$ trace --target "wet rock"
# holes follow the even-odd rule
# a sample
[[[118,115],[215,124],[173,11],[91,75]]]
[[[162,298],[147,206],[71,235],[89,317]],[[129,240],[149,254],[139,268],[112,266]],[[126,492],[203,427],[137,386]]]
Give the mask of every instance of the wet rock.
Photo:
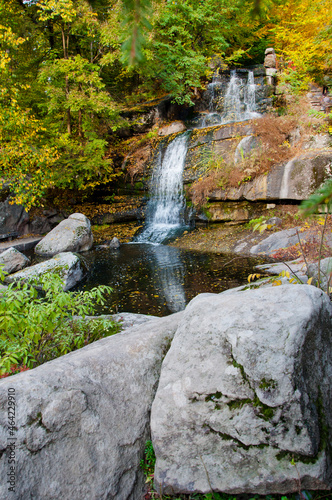
[[[63,252],[83,252],[91,249],[93,242],[93,236],[91,230],[91,225],[89,219],[81,213],[76,213],[71,215],[65,220],[61,222],[39,242],[35,248],[35,253],[44,256],[51,256]]]
[[[186,130],[186,127],[184,123],[180,121],[175,121],[170,124],[163,127],[159,128],[158,135],[161,136],[167,136],[176,133],[182,132]]]
[[[152,439],[157,458],[154,477],[156,490],[165,494],[209,492],[274,494],[298,491],[299,478],[303,489],[330,489],[332,485],[331,457],[332,401],[330,388],[332,383],[332,352],[331,335],[332,305],[327,295],[313,286],[303,285],[291,285],[244,291],[229,291],[219,295],[203,294],[193,299],[184,312],[170,349],[164,361],[157,393],[152,406],[151,419]],[[296,468],[290,463],[293,457]]]
[[[119,239],[115,237],[112,240],[107,243],[108,247],[111,249],[119,249],[121,245]]]
[[[30,260],[23,254],[14,248],[12,246],[0,254],[0,265],[4,265],[3,269],[6,273],[11,274],[19,271],[30,264]]]

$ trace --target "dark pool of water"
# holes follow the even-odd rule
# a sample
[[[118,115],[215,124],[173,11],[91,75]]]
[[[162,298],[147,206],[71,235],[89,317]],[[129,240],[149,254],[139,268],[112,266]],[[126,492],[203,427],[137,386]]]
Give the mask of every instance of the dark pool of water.
[[[86,279],[76,289],[81,290],[89,290],[98,285],[107,285],[112,287],[113,291],[107,298],[107,305],[98,313],[121,312],[132,312],[164,316],[184,309],[187,303],[199,293],[208,292],[219,293],[227,289],[241,285],[247,282],[248,275],[254,271],[254,266],[263,261],[257,258],[232,256],[212,253],[201,253],[183,250],[164,245],[138,244],[125,244],[119,250],[97,249],[83,255],[90,269]]]

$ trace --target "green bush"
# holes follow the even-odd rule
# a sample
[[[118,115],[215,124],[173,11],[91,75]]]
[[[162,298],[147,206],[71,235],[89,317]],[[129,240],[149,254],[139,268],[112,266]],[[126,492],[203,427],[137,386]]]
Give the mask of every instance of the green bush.
[[[111,292],[111,288],[106,286],[100,286],[88,292],[64,292],[62,278],[53,274],[49,274],[38,279],[38,285],[43,290],[39,294],[33,284],[37,285],[37,281],[26,283],[13,283],[0,292],[0,377],[11,372],[20,371],[24,367],[31,368],[82,347],[94,341],[118,332],[120,328],[118,324],[105,318],[87,319],[85,317],[94,313],[95,305],[104,303],[103,296]],[[4,280],[5,274],[0,268],[0,281]]]

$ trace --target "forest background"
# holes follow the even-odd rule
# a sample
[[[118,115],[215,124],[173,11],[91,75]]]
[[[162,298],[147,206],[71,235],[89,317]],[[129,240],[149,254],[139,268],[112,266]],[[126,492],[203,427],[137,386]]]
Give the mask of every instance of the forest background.
[[[221,68],[263,63],[265,49],[271,46],[275,48],[282,70],[282,77],[294,94],[306,91],[309,80],[332,90],[332,5],[330,0],[311,1],[305,0],[89,0],[0,0],[0,183],[12,192],[12,201],[30,208],[42,203],[45,195],[55,190],[74,190],[89,194],[101,184],[116,183],[121,173],[114,159],[114,149],[119,142],[117,132],[128,127],[124,112],[140,103],[170,95],[177,104],[191,107],[211,78],[216,61]]]

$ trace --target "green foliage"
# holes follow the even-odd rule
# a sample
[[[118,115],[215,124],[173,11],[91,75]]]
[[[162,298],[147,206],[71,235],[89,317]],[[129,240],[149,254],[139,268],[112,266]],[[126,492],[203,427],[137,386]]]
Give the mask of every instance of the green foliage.
[[[207,58],[212,55],[222,57],[228,45],[223,34],[224,28],[228,23],[226,14],[231,10],[223,1],[217,4],[216,0],[207,0],[203,2],[196,0],[177,2],[166,2],[155,17],[152,36],[146,50],[146,55],[152,75],[160,81],[165,91],[172,94],[176,102],[183,104],[192,104],[191,94],[193,87],[202,87],[201,77],[206,76],[211,72],[207,65]]]
[[[150,440],[146,442],[145,453],[144,459],[141,460],[140,465],[140,466],[144,472],[147,476],[153,474],[155,466],[156,459],[155,454],[152,443]]]
[[[57,357],[68,353],[101,338],[117,333],[119,327],[115,322],[99,318],[91,320],[85,319],[86,315],[94,314],[95,304],[104,304],[103,296],[111,292],[110,287],[102,286],[95,288],[88,292],[64,292],[62,279],[58,275],[51,274],[42,276],[38,281],[38,286],[42,288],[42,298],[34,286],[37,282],[10,284],[5,290],[0,290],[0,375],[11,370],[12,365],[34,367]],[[4,280],[4,274],[1,270],[0,280]]]
[[[260,218],[250,220],[248,224],[247,225],[248,228],[252,228],[254,232],[255,231],[259,231],[261,233],[265,231],[266,229],[270,229],[272,226],[269,224],[267,224],[266,219],[265,220],[264,216],[258,217]]]
[[[316,213],[320,209],[326,210],[330,212],[332,207],[332,179],[327,179],[325,183],[321,185],[317,191],[306,200],[301,203],[301,210],[304,215],[308,215]]]

